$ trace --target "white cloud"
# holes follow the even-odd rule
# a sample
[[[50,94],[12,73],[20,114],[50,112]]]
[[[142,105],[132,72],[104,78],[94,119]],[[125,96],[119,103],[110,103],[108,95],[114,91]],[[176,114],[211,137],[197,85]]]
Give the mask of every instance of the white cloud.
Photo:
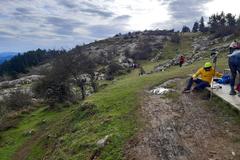
[[[239,15],[240,13],[240,8],[239,10],[240,2],[239,0],[214,0],[212,1],[211,1],[205,4],[205,8],[206,8],[205,12],[206,16],[211,16],[212,14],[219,13],[223,11],[226,13],[231,13],[237,15]]]
[[[171,17],[168,10],[168,4],[163,4],[161,1],[157,0],[148,0],[150,1],[142,0],[136,0],[132,1],[128,0],[116,0],[111,7],[112,11],[113,11],[118,15],[122,15],[126,14],[131,16],[130,20],[129,18],[128,26],[126,26],[128,30],[136,30],[153,29],[152,25],[156,23],[163,22],[164,22],[170,19]]]
[[[46,48],[50,48],[73,47],[84,42],[86,43],[94,40],[108,37],[120,32],[124,32],[148,29],[163,29],[180,28],[184,25],[191,25],[203,15],[208,16],[214,13],[222,11],[229,12],[236,14],[240,13],[238,0],[230,0],[226,1],[222,0],[0,0],[0,51],[4,51],[9,46],[8,50],[19,51],[24,51],[29,49],[41,47]]]

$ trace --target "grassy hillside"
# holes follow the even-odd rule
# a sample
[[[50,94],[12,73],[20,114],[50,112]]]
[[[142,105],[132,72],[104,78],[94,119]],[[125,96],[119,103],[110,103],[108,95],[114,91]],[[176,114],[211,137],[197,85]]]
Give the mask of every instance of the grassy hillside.
[[[183,77],[197,69],[204,62],[198,62],[197,64],[182,68],[175,67],[165,72],[156,73],[147,76],[139,77],[137,69],[130,74],[123,76],[96,94],[88,98],[86,101],[91,104],[95,104],[96,107],[90,108],[90,110],[83,110],[80,104],[71,107],[58,112],[50,112],[43,109],[40,109],[28,115],[22,115],[23,117],[17,127],[4,132],[0,133],[1,141],[0,155],[3,160],[7,160],[12,158],[16,152],[24,148],[26,144],[31,145],[29,153],[25,153],[29,160],[41,159],[43,155],[47,155],[48,159],[57,159],[61,157],[61,159],[89,159],[98,148],[96,142],[107,135],[110,135],[110,142],[103,150],[101,148],[100,159],[123,159],[123,149],[126,142],[141,126],[137,120],[137,112],[138,106],[141,102],[141,93],[146,89],[153,86],[175,77]],[[30,130],[34,130],[36,132],[31,136],[27,136],[23,133]],[[221,59],[221,68],[223,68],[226,63],[226,59]],[[151,64],[148,63],[145,67],[148,68],[152,68]],[[46,123],[44,127],[40,123],[44,120]],[[29,141],[34,141],[34,143],[29,143]],[[36,137],[33,135],[39,135]]]
[[[177,49],[178,49],[178,53],[180,54],[184,54],[186,55],[191,54],[192,50],[192,42],[193,38],[197,37],[199,35],[195,33],[182,33],[182,35],[180,35],[180,37],[181,39],[179,44],[174,43],[170,41],[167,41],[163,50],[164,55],[163,58],[166,59],[174,58],[177,55],[176,50]]]
[[[0,154],[2,159],[10,159],[17,149],[19,148],[31,137],[30,132],[34,132],[35,133],[39,132],[44,124],[44,122],[50,122],[57,118],[58,116],[62,116],[60,112],[46,111],[45,108],[40,107],[42,108],[38,109],[30,114],[22,114],[20,120],[19,118],[20,122],[15,129],[14,127],[6,132],[4,132],[0,133],[1,143]]]
[[[124,144],[143,126],[139,120],[138,107],[141,103],[143,92],[148,89],[172,78],[179,77],[186,77],[187,75],[196,71],[198,67],[202,66],[205,61],[210,61],[206,59],[189,66],[181,68],[173,67],[163,72],[156,73],[140,77],[138,75],[138,70],[134,70],[130,74],[119,77],[115,80],[108,84],[106,88],[102,89],[97,93],[87,98],[85,102],[81,102],[71,106],[61,106],[59,111],[52,111],[46,110],[44,106],[29,114],[24,114],[19,118],[19,122],[16,127],[0,133],[0,160],[20,159],[35,160],[39,160],[45,157],[45,159],[61,159],[65,160],[91,159],[94,154],[100,159],[108,160],[113,159],[118,160],[123,159]],[[176,47],[182,53],[190,53],[192,38],[197,35],[186,34],[182,38],[182,42],[178,45],[168,42],[165,47],[164,51],[165,55],[164,59],[176,56]],[[97,141],[105,137],[106,135],[110,135],[109,142],[106,147],[100,149],[96,144]],[[156,64],[164,62],[165,60],[155,63],[143,61],[141,63],[146,71],[150,72]],[[219,61],[218,69],[222,70],[227,66],[227,61],[224,55]],[[27,135],[28,131],[33,131],[33,134]]]

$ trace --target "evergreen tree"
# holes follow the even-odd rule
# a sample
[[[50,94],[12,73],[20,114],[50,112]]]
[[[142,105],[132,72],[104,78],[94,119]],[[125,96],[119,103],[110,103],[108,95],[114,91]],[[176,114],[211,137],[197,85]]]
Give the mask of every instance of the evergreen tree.
[[[18,73],[27,73],[28,71],[27,69],[30,67],[35,66],[45,61],[49,60],[60,54],[67,52],[63,50],[62,51],[50,50],[47,51],[45,50],[38,49],[34,51],[29,51],[22,54],[19,54],[15,56],[11,59],[7,61],[0,65],[0,75],[6,74],[7,75],[11,76],[12,78],[16,78]]]
[[[235,16],[234,16],[230,13],[229,12],[226,16],[227,25],[231,27],[235,26],[236,25],[236,21]]]
[[[182,31],[183,32],[190,32],[190,28],[186,26],[183,26]]]
[[[226,18],[224,12],[221,12],[220,16],[219,14],[219,23],[220,27],[224,27],[226,24]]]
[[[199,31],[201,32],[205,32],[205,28],[204,19],[202,16],[200,20]]]
[[[192,29],[192,32],[198,32],[199,28],[199,23],[197,22],[195,22]]]
[[[236,25],[239,27],[240,27],[240,15],[236,21]]]
[[[209,18],[209,22],[208,23],[210,27],[210,32],[213,33],[217,30],[218,26],[218,23],[216,14],[214,14],[210,17]]]

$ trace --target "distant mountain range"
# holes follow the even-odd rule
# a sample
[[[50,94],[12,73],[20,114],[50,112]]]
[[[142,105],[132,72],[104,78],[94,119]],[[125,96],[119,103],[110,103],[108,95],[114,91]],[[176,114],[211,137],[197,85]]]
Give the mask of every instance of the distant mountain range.
[[[17,52],[0,52],[0,64],[1,64],[5,61],[10,59],[14,56],[18,54]]]

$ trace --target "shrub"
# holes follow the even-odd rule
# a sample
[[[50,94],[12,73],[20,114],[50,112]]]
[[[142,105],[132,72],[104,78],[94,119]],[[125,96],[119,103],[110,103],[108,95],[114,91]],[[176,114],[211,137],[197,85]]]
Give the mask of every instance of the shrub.
[[[116,63],[112,62],[114,63],[111,63],[108,67],[107,71],[107,75],[114,75],[112,76],[116,75],[119,75],[120,74],[123,69],[124,71],[124,68],[120,65]]]
[[[236,28],[235,27],[223,26],[224,27],[220,27],[216,30],[215,31],[215,38],[227,36],[232,34],[236,33]]]
[[[131,49],[127,48],[124,50],[124,53],[125,57],[131,57],[130,50]]]
[[[181,40],[181,39],[178,33],[175,33],[171,35],[171,42],[179,44]]]
[[[4,98],[4,103],[8,109],[13,110],[18,110],[23,108],[24,107],[30,106],[32,103],[32,99],[30,95],[26,93],[22,92],[18,90],[17,91],[12,93],[8,96]]]
[[[61,103],[65,101],[71,100],[73,99],[73,95],[70,89],[70,85],[63,81],[62,83],[60,80],[57,80],[55,79],[49,75],[34,85],[33,89],[36,94],[37,95],[42,98],[45,99],[46,103],[50,105],[50,106],[54,106],[57,103]]]
[[[152,51],[152,47],[149,43],[145,42],[147,43],[141,43],[137,45],[139,46],[137,46],[135,51],[132,55],[131,58],[135,59],[136,60],[146,60],[152,57],[153,56],[152,53],[153,49]]]

